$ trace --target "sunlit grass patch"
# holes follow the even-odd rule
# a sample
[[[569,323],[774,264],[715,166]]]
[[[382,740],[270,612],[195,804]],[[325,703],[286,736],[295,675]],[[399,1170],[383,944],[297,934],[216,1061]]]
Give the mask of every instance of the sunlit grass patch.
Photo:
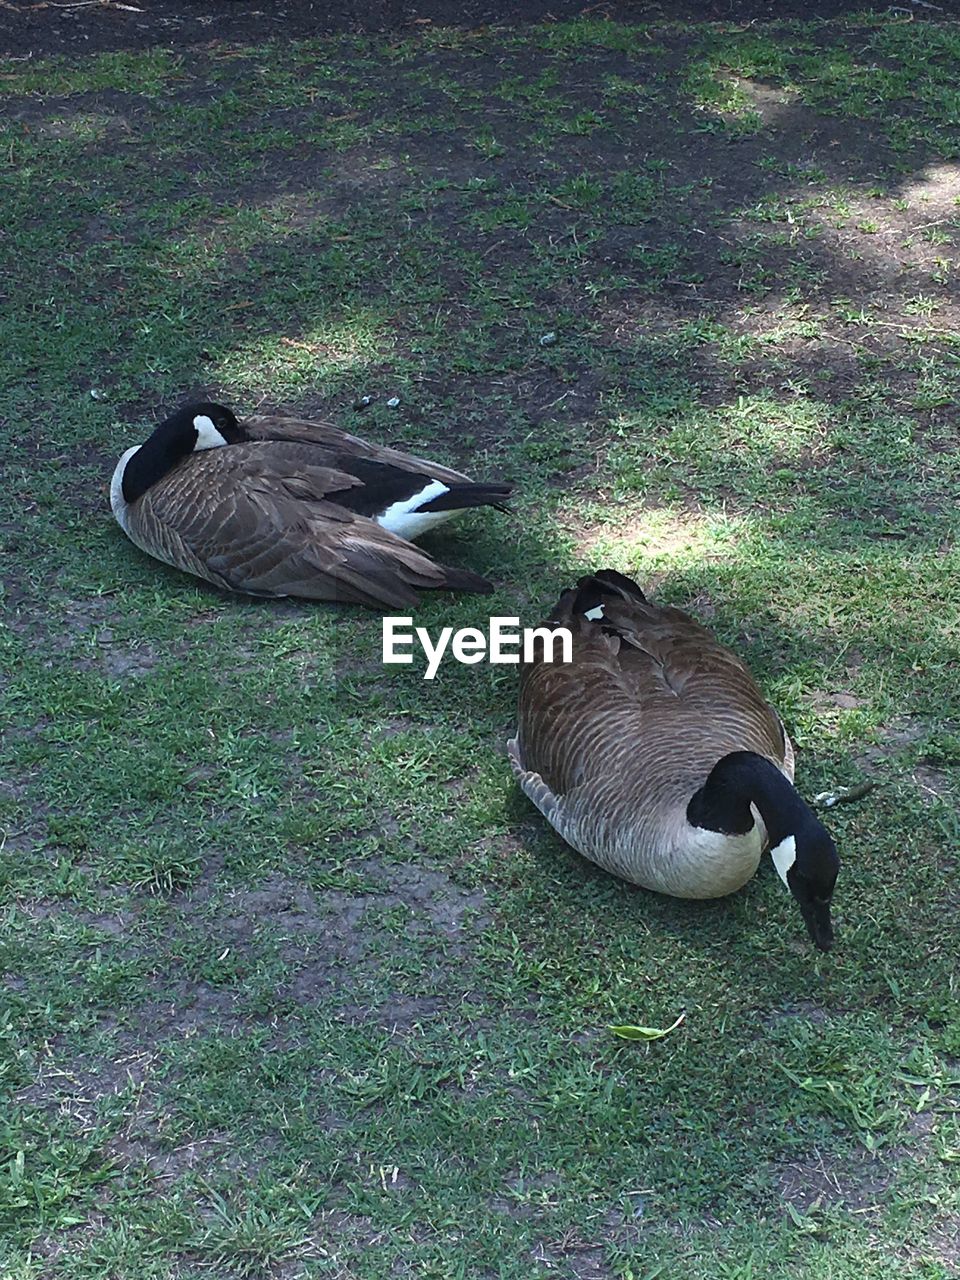
[[[220,362],[215,371],[218,379],[259,400],[268,386],[271,402],[318,390],[329,390],[340,382],[344,376],[389,358],[392,343],[384,326],[384,317],[371,309],[363,316],[356,315],[288,335],[271,335],[256,339],[232,352]]]
[[[582,512],[575,532],[578,553],[584,564],[608,565],[644,579],[649,575],[683,572],[705,561],[713,563],[737,558],[748,522],[724,512],[693,513],[670,507],[644,506],[637,510],[627,501],[617,506],[596,510],[597,521],[588,523],[590,508]]]

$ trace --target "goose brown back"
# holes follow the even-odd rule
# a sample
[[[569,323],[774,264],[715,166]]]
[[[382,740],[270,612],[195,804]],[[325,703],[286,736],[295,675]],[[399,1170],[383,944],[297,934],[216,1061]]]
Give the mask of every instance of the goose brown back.
[[[452,469],[363,440],[324,423],[274,416],[252,417],[240,424],[224,406],[195,404],[169,417],[139,450],[130,450],[119,462],[111,488],[111,502],[118,522],[134,543],[154,557],[226,589],[262,596],[295,596],[392,608],[414,605],[420,588],[488,592],[491,584],[474,572],[439,564],[409,540],[418,533],[470,506],[501,505],[510,486],[475,483]],[[140,482],[130,491],[124,480],[128,463],[136,466]]]
[[[536,659],[521,672],[518,732],[509,753],[522,788],[568,843],[601,866],[644,887],[684,897],[715,897],[739,888],[756,870],[766,833],[759,823],[752,833],[733,833],[720,839],[691,825],[687,813],[690,801],[722,756],[743,751],[758,753],[792,779],[793,753],[776,712],[769,706],[743,662],[694,619],[679,609],[650,603],[628,578],[626,588],[612,581],[621,575],[599,574],[563,595],[548,625],[569,627],[573,639],[571,663],[550,664]]]

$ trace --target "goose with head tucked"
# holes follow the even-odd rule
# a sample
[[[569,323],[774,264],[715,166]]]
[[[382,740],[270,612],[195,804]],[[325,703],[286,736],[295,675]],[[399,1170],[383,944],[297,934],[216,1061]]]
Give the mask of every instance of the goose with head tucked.
[[[226,589],[256,596],[294,596],[390,609],[414,605],[419,589],[489,592],[492,584],[476,573],[439,564],[411,541],[463,510],[484,506],[501,509],[510,485],[476,483],[455,470],[350,435],[328,424],[281,416],[254,416],[240,422],[228,407],[208,402],[186,405],[165,419],[144,443],[123,453],[111,481],[111,508],[120,526],[139,548],[163,562]]]
[[[573,661],[552,663],[536,658],[522,667],[517,736],[507,745],[511,765],[523,791],[569,845],[606,870],[653,891],[688,899],[718,898],[740,889],[755,873],[767,846],[777,871],[797,903],[814,945],[825,951],[834,943],[830,908],[840,863],[832,838],[793,786],[794,752],[780,718],[764,698],[744,663],[683,610],[650,603],[634,581],[614,571],[602,569],[563,593],[546,626],[570,630]]]

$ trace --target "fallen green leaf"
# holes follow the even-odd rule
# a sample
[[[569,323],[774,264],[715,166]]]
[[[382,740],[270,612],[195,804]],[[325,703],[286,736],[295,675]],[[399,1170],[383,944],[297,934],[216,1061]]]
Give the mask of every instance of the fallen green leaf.
[[[613,1025],[608,1028],[614,1035],[627,1040],[638,1041],[652,1041],[665,1037],[677,1028],[686,1019],[683,1011],[672,1025],[666,1028],[660,1028],[646,1027],[628,1024],[618,1025]]]

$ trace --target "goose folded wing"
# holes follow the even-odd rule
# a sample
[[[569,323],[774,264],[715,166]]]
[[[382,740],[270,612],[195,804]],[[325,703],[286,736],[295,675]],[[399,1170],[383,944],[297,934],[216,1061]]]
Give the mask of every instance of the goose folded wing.
[[[656,679],[658,688],[681,700],[687,714],[715,727],[722,726],[745,747],[781,757],[786,739],[779,716],[766,701],[745,663],[717,640],[713,633],[679,609],[649,605],[642,614],[634,606],[611,606],[606,612],[608,622],[616,628],[624,643],[621,661],[628,670],[630,649],[645,654],[645,667]]]
[[[219,450],[196,456],[176,485],[161,482],[143,496],[140,519],[153,525],[152,539],[166,551],[164,558],[225,588],[266,596],[298,595],[308,598],[392,607],[413,605],[417,589],[451,585],[451,573],[460,572],[464,589],[484,589],[483,580],[464,571],[447,571],[423,552],[374,523],[327,500],[327,496],[357,483],[353,477],[324,468],[307,468],[299,474],[258,471],[238,458],[225,466]]]
[[[682,610],[650,604],[637,605],[631,602],[627,605],[612,604],[606,608],[604,622],[619,635],[625,647],[624,657],[627,662],[630,649],[644,654],[657,669],[657,674],[673,693],[679,696],[694,696],[701,687],[714,687],[744,678],[752,685],[752,677],[738,657],[719,643],[711,632]]]
[[[344,467],[350,457],[376,462],[414,474],[425,474],[446,484],[470,483],[469,477],[455,470],[401,451],[358,438],[327,423],[279,416],[258,415],[247,419],[242,424],[254,443],[263,441],[284,442],[308,448],[322,457],[335,458],[338,466]]]
[[[539,772],[525,768],[521,755],[519,740],[515,738],[507,742],[507,753],[510,766],[518,784],[526,795],[555,828],[562,829],[564,822],[564,798],[554,792],[552,788]]]
[[[438,564],[416,546],[392,534],[370,519],[330,506],[305,520],[308,536],[286,566],[286,572],[293,575],[293,583],[285,588],[286,593],[367,605],[375,607],[406,608],[416,604],[418,590],[448,587],[470,590],[490,590],[485,581],[465,570],[453,570]]]

